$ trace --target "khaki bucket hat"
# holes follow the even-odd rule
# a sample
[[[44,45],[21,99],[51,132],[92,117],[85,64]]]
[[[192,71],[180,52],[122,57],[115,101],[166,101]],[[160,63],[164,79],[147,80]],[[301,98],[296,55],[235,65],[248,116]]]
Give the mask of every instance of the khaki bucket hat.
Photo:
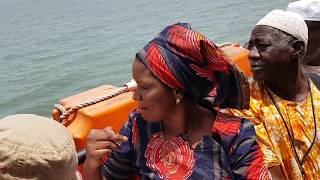
[[[74,142],[72,137],[64,126],[51,119],[31,114],[20,114],[5,117],[0,120],[0,179],[52,180],[76,180],[77,178],[76,170],[78,161]]]

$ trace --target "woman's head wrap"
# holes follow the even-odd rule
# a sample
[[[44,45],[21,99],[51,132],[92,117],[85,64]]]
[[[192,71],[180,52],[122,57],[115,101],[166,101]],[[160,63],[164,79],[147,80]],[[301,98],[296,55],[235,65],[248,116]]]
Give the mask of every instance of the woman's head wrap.
[[[189,24],[185,23],[179,23],[167,27],[157,36],[139,51],[136,55],[139,60],[143,62],[152,73],[162,82],[171,88],[183,92],[186,96],[194,98],[198,100],[210,96],[215,96],[215,105],[220,108],[230,108],[243,109],[248,108],[249,98],[249,89],[247,80],[243,74],[234,66],[220,49],[206,37],[199,33],[192,30]]]

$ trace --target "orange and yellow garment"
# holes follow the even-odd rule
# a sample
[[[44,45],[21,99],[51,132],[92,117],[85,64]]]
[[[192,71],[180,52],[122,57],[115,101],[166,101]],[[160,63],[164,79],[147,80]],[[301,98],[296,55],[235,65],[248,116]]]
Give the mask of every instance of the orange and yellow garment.
[[[296,159],[290,143],[290,138],[284,122],[268,94],[265,85],[261,82],[252,81],[250,85],[251,96],[250,101],[250,109],[241,111],[235,110],[230,110],[231,114],[245,117],[251,120],[255,127],[259,143],[264,153],[264,158],[265,162],[269,168],[277,166],[280,166],[284,176],[288,179],[320,179],[320,121],[320,93],[314,84],[310,81],[317,123],[317,137],[313,146],[310,152],[305,159],[304,165],[302,167],[305,175],[303,177],[299,163],[308,150],[313,140],[315,132],[310,93],[308,95],[307,99],[302,102],[291,102],[282,99],[269,90],[273,98],[278,105],[282,115],[293,138],[294,144],[299,160]]]

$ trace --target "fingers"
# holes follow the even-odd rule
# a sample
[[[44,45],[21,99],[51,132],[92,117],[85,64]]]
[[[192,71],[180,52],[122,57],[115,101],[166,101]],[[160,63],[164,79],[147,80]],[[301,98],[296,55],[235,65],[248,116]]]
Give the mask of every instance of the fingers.
[[[104,155],[109,155],[113,152],[112,151],[116,150],[120,148],[121,143],[125,142],[129,139],[125,136],[120,135],[114,132],[111,127],[106,127],[108,128],[100,129],[92,129],[89,134],[87,138],[87,143],[86,148],[87,158],[94,159],[101,159]]]
[[[97,129],[92,129],[88,135],[87,140],[88,141],[103,141],[108,140],[106,136],[106,134],[103,130]]]
[[[93,148],[97,150],[104,149],[116,150],[120,148],[119,147],[118,144],[113,143],[115,142],[109,141],[99,141],[95,143]]]
[[[105,133],[105,135],[108,140],[113,142],[119,146],[121,145],[121,143],[125,142],[129,139],[125,136],[117,134],[113,131],[111,127],[106,127],[108,128],[104,128],[103,130]]]
[[[124,142],[126,142],[128,140],[126,136],[123,136],[118,134],[113,131],[111,127],[108,127],[101,130],[99,129],[92,129],[87,137],[88,141],[94,140],[95,141],[104,141],[108,140],[121,143]]]
[[[87,158],[94,159],[101,159],[105,156],[109,156],[112,152],[112,150],[110,149],[100,149],[98,150],[93,151],[89,152],[91,153],[87,152]]]

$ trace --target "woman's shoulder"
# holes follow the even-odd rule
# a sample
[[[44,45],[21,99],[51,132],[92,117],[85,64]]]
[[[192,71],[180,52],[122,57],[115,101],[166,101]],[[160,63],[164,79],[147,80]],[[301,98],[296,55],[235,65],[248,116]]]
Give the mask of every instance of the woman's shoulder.
[[[248,120],[244,118],[224,113],[220,112],[218,112],[212,128],[212,131],[213,135],[217,136],[221,139],[222,143],[225,147],[229,147],[233,145],[233,144],[237,142],[237,138],[238,139],[246,138],[243,136],[255,136],[255,132],[253,124]]]
[[[213,133],[217,133],[221,135],[225,135],[234,136],[239,133],[241,124],[244,119],[244,118],[221,112],[217,112],[217,114],[213,125],[212,130]]]
[[[264,163],[263,158],[263,154],[256,140],[257,140],[253,124],[247,119],[227,114],[222,113],[218,113],[215,123],[213,127],[213,131],[220,139],[221,144],[224,148],[229,159],[235,179],[258,179],[263,176],[269,176],[269,172]]]

